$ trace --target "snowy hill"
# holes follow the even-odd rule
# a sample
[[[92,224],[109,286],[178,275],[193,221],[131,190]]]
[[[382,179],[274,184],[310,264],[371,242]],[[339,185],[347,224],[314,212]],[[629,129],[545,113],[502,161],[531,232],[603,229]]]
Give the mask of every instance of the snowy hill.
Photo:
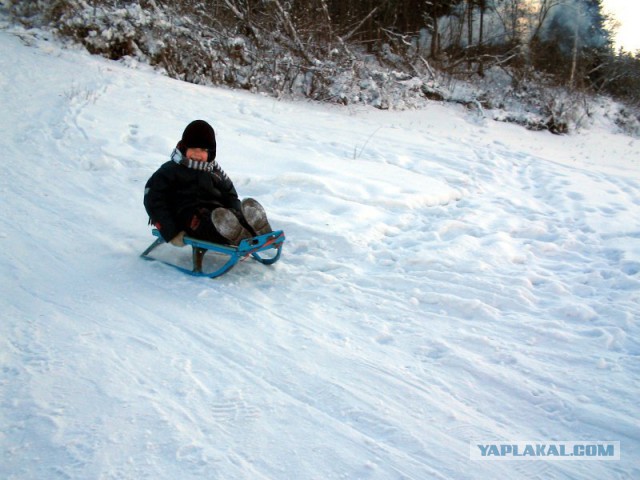
[[[240,92],[194,86],[61,47],[37,35],[6,27],[0,31],[1,139],[0,292],[0,478],[13,479],[573,479],[640,479],[639,387],[640,383],[640,146],[636,140],[595,127],[584,134],[560,137],[468,117],[463,111],[434,105],[426,110],[397,113],[281,102]],[[195,279],[137,256],[152,240],[142,202],[143,183],[168,156],[186,123],[203,117],[216,127],[219,160],[243,197],[256,196],[268,209],[273,225],[288,234],[281,261],[270,268],[247,261],[217,280]],[[620,441],[620,460],[521,461],[471,460],[473,442]],[[188,259],[189,250],[163,246],[167,255]]]

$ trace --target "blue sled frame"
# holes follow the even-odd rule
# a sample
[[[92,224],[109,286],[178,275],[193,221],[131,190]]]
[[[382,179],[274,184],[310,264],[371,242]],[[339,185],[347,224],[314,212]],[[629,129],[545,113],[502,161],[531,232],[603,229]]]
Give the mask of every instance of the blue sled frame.
[[[184,244],[192,246],[192,261],[193,265],[191,270],[172,263],[148,256],[154,249],[165,242],[157,229],[153,229],[152,234],[158,238],[140,255],[143,259],[158,261],[193,276],[214,278],[220,276],[228,271],[243,259],[250,256],[262,264],[270,265],[276,262],[280,257],[283,244],[285,240],[284,232],[280,230],[250,238],[242,240],[238,246],[232,246],[213,243],[189,237],[184,237]],[[208,250],[228,256],[228,261],[214,272],[203,272],[203,257]],[[262,252],[276,249],[275,255],[269,257],[263,257]]]

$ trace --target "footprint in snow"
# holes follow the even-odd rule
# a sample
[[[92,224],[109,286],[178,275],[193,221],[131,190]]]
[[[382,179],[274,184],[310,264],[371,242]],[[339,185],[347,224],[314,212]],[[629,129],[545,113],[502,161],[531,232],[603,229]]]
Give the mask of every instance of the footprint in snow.
[[[139,126],[140,125],[134,124],[130,124],[128,125],[129,129],[127,133],[124,138],[124,141],[131,144],[135,144],[138,142]]]
[[[218,392],[215,399],[211,404],[212,415],[218,422],[236,424],[239,422],[244,422],[261,417],[261,410],[247,403],[244,399],[241,391],[226,391],[224,392]]]

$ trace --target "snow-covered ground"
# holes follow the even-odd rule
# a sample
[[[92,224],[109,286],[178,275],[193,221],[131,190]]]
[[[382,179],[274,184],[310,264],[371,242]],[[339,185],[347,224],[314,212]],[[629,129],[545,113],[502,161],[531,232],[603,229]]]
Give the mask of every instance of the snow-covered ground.
[[[193,86],[56,45],[41,36],[6,26],[0,32],[1,163],[0,168],[0,479],[583,479],[640,479],[640,170],[640,142],[597,125],[582,134],[560,137],[474,118],[463,111],[435,104],[425,111],[395,112],[283,102],[242,92]],[[152,240],[141,198],[145,181],[169,154],[187,123],[196,118],[207,119],[217,130],[219,160],[243,197],[255,196],[267,207],[273,225],[288,234],[281,260],[270,268],[248,260],[217,280],[193,278],[137,256]],[[620,441],[621,460],[526,461],[470,460],[472,442],[555,441]],[[189,250],[162,246],[177,261],[189,258]]]

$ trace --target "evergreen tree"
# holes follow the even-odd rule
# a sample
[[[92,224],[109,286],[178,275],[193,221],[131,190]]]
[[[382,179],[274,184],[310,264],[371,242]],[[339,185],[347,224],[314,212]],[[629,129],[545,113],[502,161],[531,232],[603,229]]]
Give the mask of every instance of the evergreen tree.
[[[603,12],[602,5],[602,0],[572,0],[558,4],[550,13],[547,22],[542,26],[538,40],[535,44],[534,58],[536,67],[540,69],[556,75],[571,87],[582,87],[597,80],[599,67],[612,55],[612,41],[610,32],[606,28],[606,17]]]

